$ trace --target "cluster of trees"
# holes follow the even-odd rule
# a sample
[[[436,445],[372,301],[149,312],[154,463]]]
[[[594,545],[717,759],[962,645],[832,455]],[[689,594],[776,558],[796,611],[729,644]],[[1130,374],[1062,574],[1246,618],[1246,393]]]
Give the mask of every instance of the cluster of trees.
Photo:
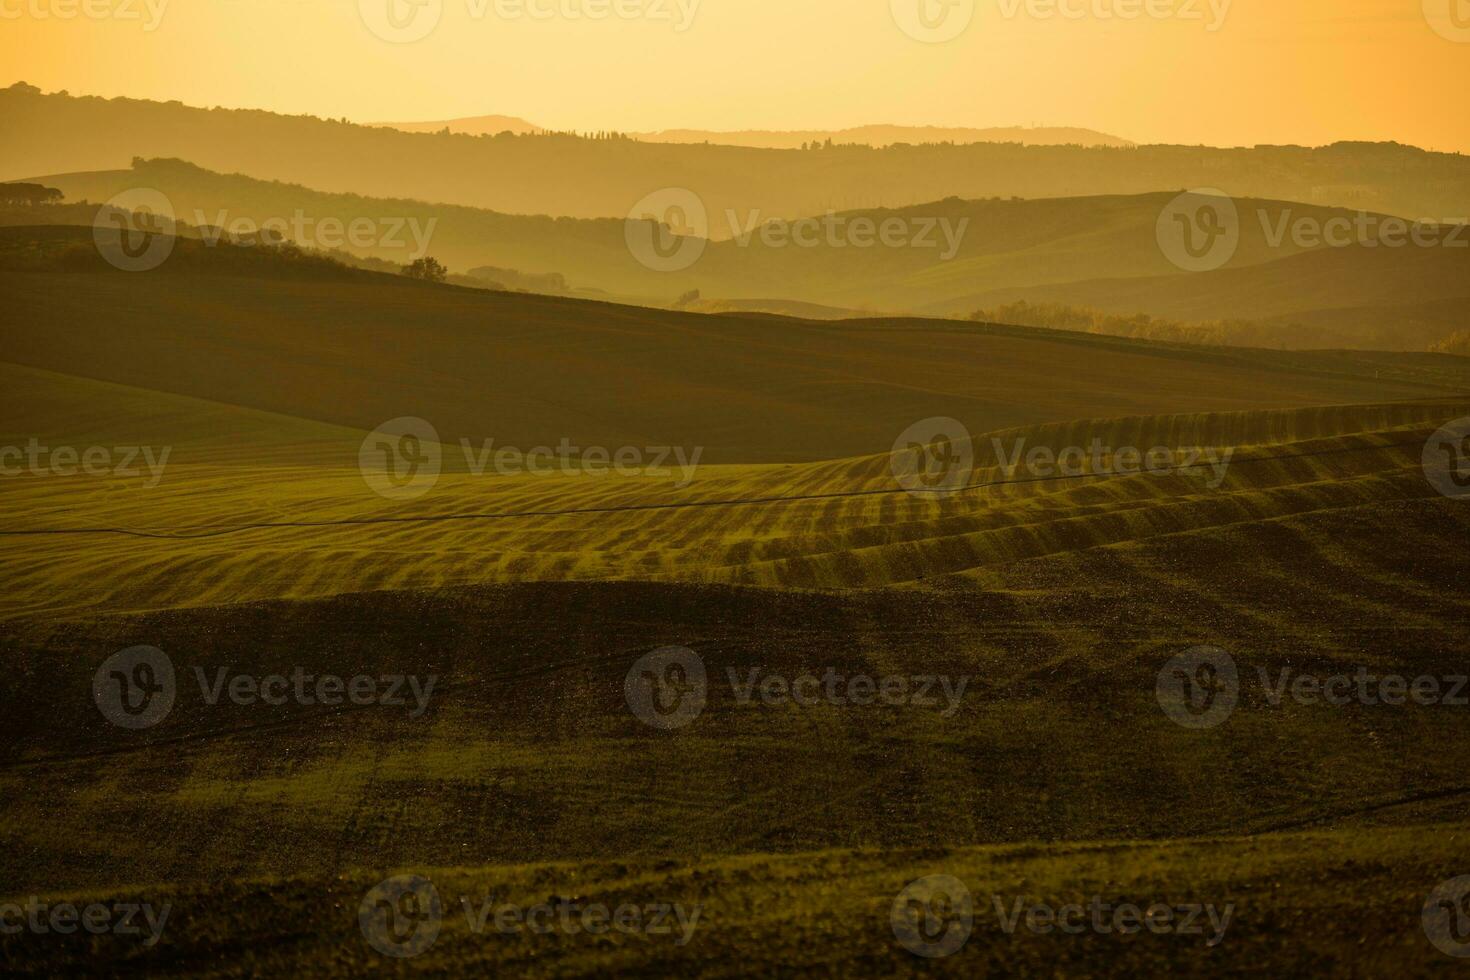
[[[259,277],[277,279],[320,279],[349,280],[368,275],[350,268],[322,253],[305,250],[294,243],[254,244],[223,238],[213,245],[195,238],[180,237],[158,271]],[[91,227],[48,226],[35,229],[32,235],[11,240],[0,253],[0,267],[51,272],[114,272],[94,242]]]
[[[471,268],[462,276],[452,276],[449,281],[456,282],[467,279],[472,281],[459,283],[503,291],[528,292],[556,295],[564,295],[571,292],[571,288],[565,276],[559,272],[537,273],[527,273],[514,269],[486,265]]]
[[[445,266],[432,257],[425,257],[415,260],[402,268],[402,274],[409,278],[429,282],[441,283],[445,281],[448,274]]]
[[[1296,325],[1286,325],[1247,320],[1221,320],[1189,322],[1153,317],[1148,314],[1118,315],[1094,309],[1047,302],[1032,303],[1023,300],[987,310],[977,310],[969,316],[972,321],[1009,324],[1160,341],[1213,345],[1265,347],[1310,346],[1321,331]]]
[[[1280,349],[1314,349],[1333,348],[1401,350],[1418,349],[1470,357],[1470,330],[1459,330],[1444,337],[1433,322],[1386,315],[1369,331],[1342,313],[1320,323],[1281,319],[1266,320],[1228,319],[1187,322],[1143,314],[1119,315],[1085,307],[1046,302],[1031,303],[1024,300],[971,313],[970,320],[1178,343]]]
[[[530,132],[519,133],[509,130],[499,133],[496,137],[527,137],[531,138],[548,137],[570,138],[591,141],[633,141],[635,138],[624,132],[609,130],[586,131],[542,129]]]
[[[60,202],[64,195],[60,190],[35,183],[20,183],[0,183],[0,204],[9,205],[31,206],[41,204],[51,204]]]
[[[1429,347],[1431,352],[1444,353],[1466,356],[1470,356],[1470,330],[1461,330],[1454,333]]]

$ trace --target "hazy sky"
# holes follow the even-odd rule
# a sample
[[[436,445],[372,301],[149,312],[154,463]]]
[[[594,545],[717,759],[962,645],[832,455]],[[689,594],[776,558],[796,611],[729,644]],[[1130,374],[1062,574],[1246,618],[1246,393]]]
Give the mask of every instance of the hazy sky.
[[[1048,124],[1090,127],[1143,142],[1234,144],[1394,139],[1435,149],[1470,151],[1470,0],[360,0],[0,0],[0,86],[22,79],[45,89],[307,113],[362,121],[436,119],[491,113],[522,116],[540,125],[563,129],[756,128],[833,128],[876,122],[975,126]],[[418,41],[386,41],[427,31]]]

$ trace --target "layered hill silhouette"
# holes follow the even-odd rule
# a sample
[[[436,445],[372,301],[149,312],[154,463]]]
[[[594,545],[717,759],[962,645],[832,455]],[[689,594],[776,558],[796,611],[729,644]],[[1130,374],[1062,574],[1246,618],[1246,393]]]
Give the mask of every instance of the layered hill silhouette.
[[[959,308],[986,309],[1013,302],[1056,303],[1128,315],[1141,312],[1182,321],[1253,320],[1282,325],[1304,326],[1318,333],[1314,346],[1332,346],[1423,350],[1454,332],[1470,312],[1470,249],[1442,245],[1431,247],[1387,247],[1370,240],[1362,244],[1314,249],[1269,262],[1186,275],[1102,279],[993,290],[952,303],[938,304],[930,310],[957,312]],[[1470,229],[1461,228],[1451,233],[1470,244]],[[1283,330],[1282,335],[1301,336],[1301,329]]]
[[[1025,201],[948,199],[909,207],[813,217],[811,247],[799,247],[789,230],[767,241],[762,215],[711,216],[711,230],[725,239],[707,242],[690,267],[662,273],[642,263],[629,247],[627,221],[531,217],[407,200],[370,199],[204,170],[180,161],[138,161],[130,170],[43,176],[71,200],[103,201],[137,186],[153,187],[169,196],[177,218],[192,226],[305,219],[306,245],[317,241],[319,223],[330,218],[343,227],[365,220],[377,234],[351,252],[404,265],[424,249],[458,272],[489,265],[534,276],[561,276],[569,290],[665,306],[697,289],[699,310],[773,312],[828,317],[895,312],[957,317],[1023,300],[1193,321],[1233,319],[1310,325],[1316,346],[1423,350],[1461,327],[1470,296],[1470,234],[1464,227],[1441,230],[1434,246],[1381,245],[1374,236],[1344,247],[1304,247],[1279,229],[1304,222],[1317,228],[1365,217],[1376,234],[1386,217],[1284,201],[1238,199],[1241,239],[1228,263],[1215,272],[1185,273],[1160,248],[1156,226],[1173,193]],[[850,247],[845,229],[897,221],[906,232],[900,246]],[[85,209],[39,208],[0,215],[0,222],[48,220],[90,222],[95,215]],[[824,222],[842,233],[829,240]],[[424,233],[409,235],[405,222]],[[509,284],[527,277],[501,276]]]
[[[1162,188],[1217,187],[1233,195],[1341,206],[1440,220],[1470,213],[1470,159],[1393,144],[1342,143],[1316,148],[1286,146],[1227,149],[1173,146],[1097,147],[990,144],[834,148],[817,152],[722,146],[654,144],[625,139],[584,139],[566,135],[482,136],[407,133],[306,116],[288,117],[260,111],[194,108],[177,103],[40,94],[25,86],[0,91],[0,129],[8,135],[1,177],[123,168],[135,157],[178,157],[210,169],[370,196],[438,201],[512,213],[621,218],[650,192],[677,186],[700,194],[713,215],[730,208],[789,218],[857,208],[898,207],[950,197],[1046,197],[1157,192]]]

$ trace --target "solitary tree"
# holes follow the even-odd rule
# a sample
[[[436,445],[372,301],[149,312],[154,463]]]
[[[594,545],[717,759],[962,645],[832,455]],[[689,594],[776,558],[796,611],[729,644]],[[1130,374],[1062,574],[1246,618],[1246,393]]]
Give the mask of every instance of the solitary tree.
[[[447,268],[432,257],[423,257],[404,267],[403,274],[411,278],[431,282],[444,282],[447,276]]]

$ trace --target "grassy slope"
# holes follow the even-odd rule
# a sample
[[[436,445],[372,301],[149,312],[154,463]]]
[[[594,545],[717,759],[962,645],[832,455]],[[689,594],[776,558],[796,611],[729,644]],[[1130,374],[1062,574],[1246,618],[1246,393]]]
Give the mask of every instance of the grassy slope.
[[[1470,363],[1448,356],[1313,354],[1198,348],[924,319],[812,322],[753,315],[705,316],[554,298],[445,288],[425,289],[392,277],[288,281],[171,271],[172,262],[152,274],[0,271],[10,313],[0,332],[8,362],[365,429],[406,414],[428,419],[450,445],[463,438],[529,449],[568,438],[578,445],[704,447],[704,463],[807,461],[883,452],[910,423],[932,416],[953,416],[976,432],[1076,418],[1297,407],[1439,397],[1470,388]]]
[[[1362,661],[1411,673],[1456,672],[1463,656],[1465,509],[1434,494],[1419,471],[1418,448],[1438,421],[1465,413],[1466,402],[1068,423],[1002,435],[1058,446],[1090,433],[1112,441],[1245,445],[1222,488],[1209,492],[1192,476],[1104,479],[1004,487],[925,502],[899,494],[702,509],[440,523],[443,514],[825,493],[888,486],[886,456],[786,467],[715,467],[681,495],[659,480],[448,476],[423,500],[396,506],[369,497],[349,463],[270,453],[272,418],[244,412],[239,430],[267,458],[251,463],[238,443],[176,470],[152,492],[131,483],[40,477],[7,484],[7,515],[23,526],[167,527],[385,516],[407,524],[260,529],[183,542],[85,534],[2,539],[12,661],[19,672],[3,717],[15,758],[5,777],[18,881],[89,887],[159,875],[184,882],[215,866],[240,874],[332,873],[368,864],[486,862],[763,851],[923,842],[939,845],[1260,832],[1386,808],[1391,816],[1432,795],[1462,791],[1453,712],[1274,708],[1252,695],[1227,727],[1199,736],[1174,728],[1153,704],[1153,677],[1166,657],[1200,641],[1225,645],[1250,667],[1345,670]],[[205,706],[192,694],[156,731],[122,738],[93,712],[85,688],[106,653],[140,641],[162,645],[190,666],[438,672],[445,691],[429,717]],[[745,709],[718,692],[700,722],[674,737],[654,737],[626,713],[620,681],[639,652],[670,642],[697,648],[715,670],[931,671],[976,677],[975,696],[952,718],[895,711],[798,713]],[[35,411],[75,398],[117,420],[130,403],[206,442],[212,416],[165,398],[18,371]],[[183,849],[166,854],[128,841],[145,810]],[[287,445],[332,445],[336,433],[278,420]],[[856,593],[733,589],[709,581],[853,589]],[[1196,779],[1200,758],[1230,758],[1230,773]],[[116,794],[116,785],[154,785],[168,800]],[[359,816],[389,808],[392,830]],[[268,853],[242,847],[263,835],[277,842]],[[53,807],[63,784],[70,808]]]
[[[9,818],[1,834],[9,894],[133,891],[158,902],[175,896],[182,916],[152,969],[198,970],[248,946],[267,962],[364,962],[351,925],[352,895],[391,870],[462,866],[481,870],[432,874],[445,887],[472,895],[632,894],[713,904],[711,932],[689,951],[554,944],[540,969],[571,973],[594,964],[663,969],[668,955],[717,973],[728,956],[786,959],[819,971],[825,955],[913,967],[870,916],[909,876],[956,872],[979,888],[1027,888],[1042,894],[1241,901],[1241,924],[1220,959],[1234,968],[1353,957],[1361,920],[1412,976],[1431,962],[1412,912],[1432,884],[1459,872],[1468,791],[1456,761],[1469,746],[1457,709],[1272,707],[1252,690],[1226,726],[1188,733],[1164,719],[1153,699],[1154,677],[1167,657],[1199,641],[1227,645],[1244,668],[1463,673],[1467,515],[1448,502],[1395,501],[1280,521],[1067,552],[985,569],[984,593],[958,583],[935,590],[832,595],[660,585],[543,583],[489,590],[436,590],[9,624],[4,732],[13,756],[0,773]],[[141,735],[118,733],[90,708],[89,678],[105,654],[135,642],[164,646],[180,668],[438,673],[443,684],[428,716],[410,720],[401,709],[206,708],[190,687],[164,725]],[[956,715],[898,709],[769,710],[736,705],[722,675],[759,667],[782,672],[944,673],[976,680]],[[656,734],[632,719],[622,701],[622,678],[638,654],[668,642],[698,649],[719,681],[704,715],[678,734]],[[999,965],[1113,953],[1118,971],[1198,955],[1195,947],[998,941],[992,925],[972,953]],[[1091,867],[1075,841],[1256,834],[1305,826],[1327,828],[1314,837],[1108,849],[1109,863]],[[531,955],[527,946],[486,944],[453,927],[427,963]],[[74,947],[21,938],[7,948],[14,961],[57,970]],[[1352,924],[1303,912],[1350,895],[1374,909]],[[954,848],[1023,842],[1015,866]],[[854,847],[900,851],[885,858],[812,857],[801,851]],[[1362,822],[1431,824],[1385,841]],[[196,565],[198,578],[232,574],[218,557]],[[263,902],[293,910],[290,921],[250,911]],[[527,862],[564,862],[547,870],[505,868]],[[109,557],[92,566],[126,575]]]
[[[412,961],[380,958],[360,940],[357,905],[382,876],[361,871],[326,882],[300,877],[249,880],[211,888],[168,886],[98,890],[86,897],[172,904],[173,940],[147,958],[125,942],[100,942],[85,959],[61,942],[0,942],[16,975],[42,974],[62,967],[80,973],[147,967],[156,972],[230,976],[300,974],[347,976],[365,973],[571,977],[622,972],[651,975],[1166,975],[1434,975],[1451,963],[1426,942],[1418,924],[1425,893],[1434,884],[1463,871],[1463,834],[1431,823],[1339,833],[1297,833],[1250,838],[943,849],[830,850],[781,856],[751,855],[695,861],[641,861],[425,869],[446,905],[443,926],[433,947]],[[642,938],[474,934],[459,901],[536,904],[558,894],[608,906],[677,902],[701,913],[690,943],[680,946],[669,936]],[[1111,904],[1195,903],[1234,908],[1223,942],[1211,948],[1209,925],[1202,936],[1006,934],[993,907],[997,894],[1006,906],[1022,896],[1056,905],[1099,898]],[[973,932],[962,952],[947,959],[923,961],[897,948],[889,922],[893,900],[910,881],[931,874],[951,874],[962,881],[976,902]]]
[[[0,543],[0,562],[9,584],[4,614],[66,609],[150,609],[275,598],[305,598],[364,590],[552,580],[648,579],[831,588],[883,586],[1187,530],[1221,529],[1262,517],[1303,519],[1318,511],[1427,499],[1433,491],[1418,473],[1418,448],[1430,430],[1470,408],[1466,399],[1391,406],[1133,418],[1046,425],[994,433],[1005,444],[1065,446],[1102,438],[1107,446],[1233,446],[1239,454],[1224,484],[1212,491],[1195,475],[1108,478],[988,487],[940,500],[915,499],[895,489],[887,454],[799,465],[701,466],[688,488],[676,488],[674,475],[474,475],[458,445],[444,446],[445,471],[430,493],[413,501],[388,501],[370,492],[356,468],[362,432],[12,367],[2,372],[18,412],[6,446],[32,432],[49,445],[136,444],[173,447],[163,480],[151,488],[143,475],[105,480],[27,476],[4,483],[9,530],[108,529],[141,533],[43,534]],[[977,438],[976,484],[1003,481],[988,434]],[[710,507],[702,504],[785,497],[814,499]]]
[[[1227,647],[1251,679],[1255,670],[1464,672],[1468,512],[1424,482],[1418,450],[1433,427],[1468,412],[1460,358],[1218,351],[942,323],[886,322],[827,326],[758,318],[709,318],[406,286],[151,276],[11,273],[4,280],[25,315],[4,324],[5,349],[52,367],[5,365],[2,446],[33,433],[57,443],[170,442],[177,455],[162,485],[41,475],[0,482],[8,527],[169,527],[370,516],[430,519],[391,525],[263,529],[188,541],[88,535],[0,536],[5,652],[14,674],[0,700],[5,895],[79,893],[175,902],[180,918],[153,955],[106,941],[96,951],[164,973],[223,971],[242,952],[257,969],[353,973],[372,965],[449,971],[485,966],[550,974],[764,970],[789,961],[813,973],[928,970],[893,944],[886,911],[901,885],[922,874],[955,873],[984,901],[990,892],[1238,903],[1237,925],[1216,959],[1193,943],[1000,938],[988,908],[966,953],[931,966],[941,972],[1259,970],[1434,969],[1415,914],[1429,888],[1460,872],[1466,822],[1462,709],[1270,705],[1253,684],[1225,726],[1189,733],[1158,711],[1154,678],[1168,657],[1199,642]],[[810,453],[818,430],[864,447],[841,458],[707,467],[685,492],[659,479],[446,475],[426,498],[400,505],[369,495],[354,467],[359,430],[337,425],[342,406],[381,421],[372,393],[386,385],[429,414],[488,404],[472,421],[499,436],[498,408],[539,389],[504,364],[556,363],[548,424],[570,429],[648,401],[651,388],[622,399],[616,368],[643,363],[692,385],[670,414],[774,461]],[[924,501],[901,494],[509,520],[435,522],[446,514],[891,489],[886,449],[897,429],[926,414],[959,414],[979,393],[1006,408],[984,417],[1004,440],[1234,446],[1240,455],[1218,490],[1186,475],[1025,484]],[[435,949],[407,965],[379,960],[355,933],[355,904],[368,885],[396,869],[433,870],[447,896],[618,896],[706,903],[710,926],[687,947],[554,940],[487,943],[451,920]],[[438,673],[443,686],[428,713],[203,704],[190,667],[288,671],[299,663],[314,671]],[[789,674],[830,666],[845,674],[935,673],[974,678],[959,711],[753,708],[735,703],[724,673],[761,667]],[[180,666],[186,691],[166,721],[143,734],[112,729],[91,706],[91,674],[109,653],[137,642],[163,646]],[[639,654],[672,642],[700,651],[716,680],[705,714],[677,733],[655,733],[627,712],[622,679]],[[80,968],[75,945],[25,935],[0,940],[12,969],[45,973]],[[796,384],[821,350],[857,383],[842,426],[817,410],[831,388]],[[749,391],[781,404],[787,425],[739,429],[730,397]],[[567,374],[568,349],[597,358],[604,384]],[[416,340],[411,352],[383,358],[392,316]],[[886,399],[917,377],[929,384],[921,407]],[[995,475],[982,437],[977,481]]]

